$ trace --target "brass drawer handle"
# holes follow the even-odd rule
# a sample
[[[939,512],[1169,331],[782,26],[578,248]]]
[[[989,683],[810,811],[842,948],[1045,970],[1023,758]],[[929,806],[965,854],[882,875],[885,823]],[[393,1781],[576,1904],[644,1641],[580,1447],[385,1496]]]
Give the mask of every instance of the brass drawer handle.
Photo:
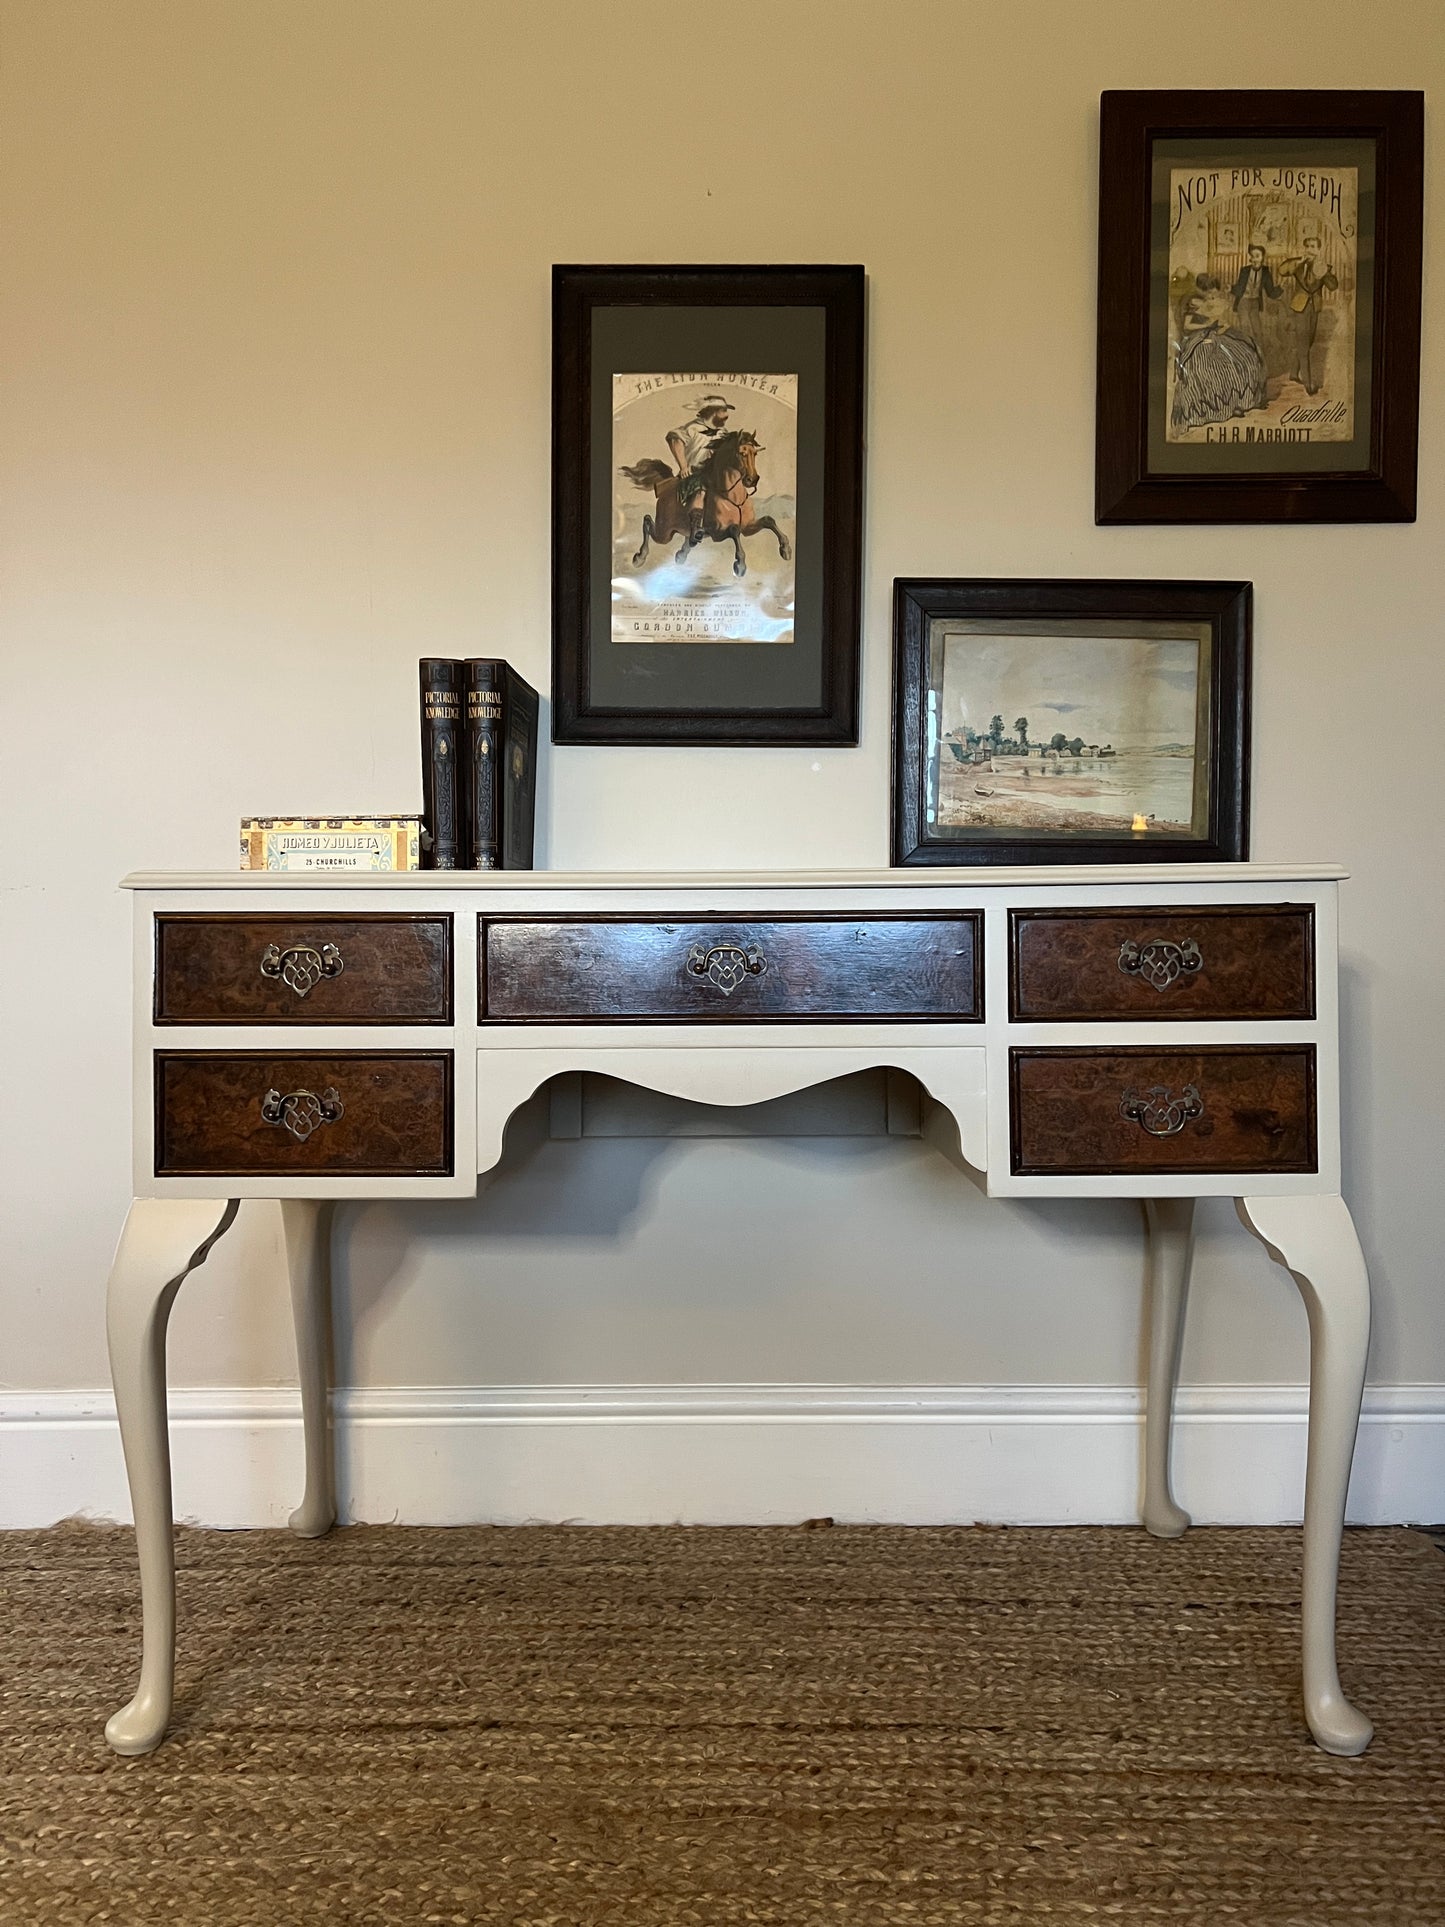
[[[725,996],[731,996],[747,976],[759,976],[767,970],[766,958],[757,946],[749,946],[746,950],[734,945],[720,945],[707,949],[695,944],[688,954],[686,968],[690,973],[706,979]]]
[[[337,945],[325,943],[319,950],[309,945],[294,945],[283,950],[274,943],[266,946],[260,961],[261,975],[282,981],[300,998],[305,998],[319,980],[338,976],[345,966]]]
[[[1204,960],[1198,944],[1192,937],[1178,943],[1158,938],[1147,940],[1141,945],[1129,939],[1124,942],[1119,953],[1118,966],[1123,973],[1139,977],[1161,994],[1182,976],[1194,974],[1202,969]]]
[[[317,1127],[338,1121],[344,1115],[344,1106],[336,1087],[329,1087],[319,1096],[307,1088],[283,1094],[273,1088],[269,1090],[261,1101],[261,1116],[265,1123],[282,1126],[301,1142],[305,1142]]]
[[[1166,1137],[1179,1133],[1189,1121],[1204,1116],[1203,1098],[1195,1085],[1187,1084],[1180,1095],[1175,1096],[1170,1087],[1157,1085],[1140,1092],[1130,1086],[1122,1095],[1119,1111],[1123,1117],[1138,1124],[1147,1133],[1156,1137]]]

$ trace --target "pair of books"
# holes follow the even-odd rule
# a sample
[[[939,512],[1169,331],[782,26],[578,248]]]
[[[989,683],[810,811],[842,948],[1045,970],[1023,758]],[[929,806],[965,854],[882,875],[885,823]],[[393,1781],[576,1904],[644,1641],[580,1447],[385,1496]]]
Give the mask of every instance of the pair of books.
[[[420,659],[420,674],[424,836],[421,867],[436,869],[532,869],[539,701],[537,692],[502,659],[461,659]]]

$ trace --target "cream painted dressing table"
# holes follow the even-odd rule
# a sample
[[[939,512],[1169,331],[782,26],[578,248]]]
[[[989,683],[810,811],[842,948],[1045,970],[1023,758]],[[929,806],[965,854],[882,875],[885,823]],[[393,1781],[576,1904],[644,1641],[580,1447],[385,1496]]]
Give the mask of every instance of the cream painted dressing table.
[[[925,1135],[999,1197],[1138,1197],[1150,1239],[1151,1320],[1144,1523],[1156,1536],[1178,1536],[1189,1523],[1168,1490],[1170,1412],[1198,1196],[1223,1196],[1294,1277],[1309,1309],[1311,1380],[1303,1587],[1304,1703],[1312,1733],[1326,1751],[1353,1756],[1369,1744],[1371,1724],[1342,1696],[1333,1630],[1339,1546],[1369,1338],[1368,1276],[1340,1186],[1336,902],[1338,870],[1325,866],[1119,866],[1115,867],[710,875],[465,872],[391,876],[135,875],[134,1198],[109,1279],[110,1356],[137,1531],[145,1622],[140,1686],[105,1729],[118,1752],[140,1754],[160,1743],[172,1708],[175,1608],[165,1384],[165,1327],[175,1294],[251,1197],[281,1199],[297,1335],[306,1459],[306,1493],[291,1525],[304,1536],[324,1533],[335,1519],[326,1368],[329,1202],[340,1199],[470,1196],[499,1158],[508,1117],[553,1076],[588,1070],[707,1104],[750,1104],[880,1065],[913,1074],[927,1096]]]

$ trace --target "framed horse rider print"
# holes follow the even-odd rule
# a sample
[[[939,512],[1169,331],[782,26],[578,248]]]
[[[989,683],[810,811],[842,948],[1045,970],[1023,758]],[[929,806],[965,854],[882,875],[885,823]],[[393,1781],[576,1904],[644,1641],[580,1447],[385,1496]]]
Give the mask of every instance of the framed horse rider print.
[[[1411,92],[1109,92],[1102,96],[1096,519],[1099,523],[1331,522],[1408,521],[1415,518],[1421,292],[1423,95]]]
[[[861,267],[558,267],[553,270],[553,739],[560,743],[845,744],[857,741],[862,475],[864,274]]]

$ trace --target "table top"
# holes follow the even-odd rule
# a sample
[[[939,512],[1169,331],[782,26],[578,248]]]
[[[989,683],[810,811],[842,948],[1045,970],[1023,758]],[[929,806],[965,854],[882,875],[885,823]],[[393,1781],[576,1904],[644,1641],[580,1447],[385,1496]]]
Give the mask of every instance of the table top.
[[[392,892],[579,891],[695,891],[700,888],[766,890],[829,889],[927,890],[931,888],[1006,889],[1059,885],[1083,887],[1106,885],[1183,886],[1225,883],[1316,883],[1345,879],[1347,870],[1330,864],[1191,863],[1125,865],[960,865],[875,869],[654,872],[530,870],[296,873],[275,871],[133,872],[122,879],[121,888],[146,891],[351,890]]]

